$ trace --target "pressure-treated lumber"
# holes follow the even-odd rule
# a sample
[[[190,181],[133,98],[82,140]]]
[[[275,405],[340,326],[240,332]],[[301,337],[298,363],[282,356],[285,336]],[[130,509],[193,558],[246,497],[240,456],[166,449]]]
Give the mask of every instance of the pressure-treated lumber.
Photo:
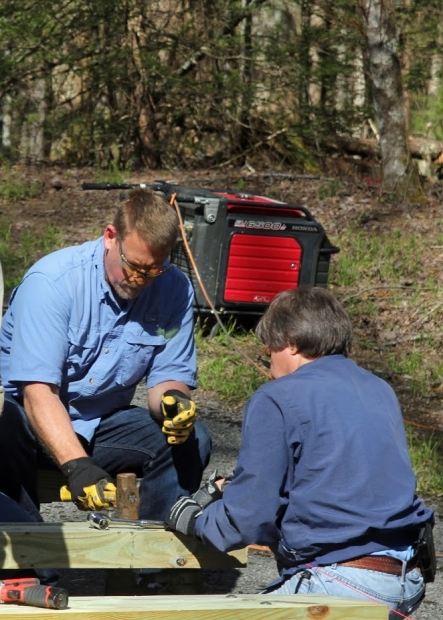
[[[54,620],[55,616],[64,620],[194,620],[199,618],[203,620],[354,620],[388,620],[388,608],[383,605],[352,599],[311,595],[273,596],[256,595],[222,596],[218,595],[190,596],[98,597],[71,597],[68,609],[56,611],[8,604],[0,605],[0,620]]]
[[[98,530],[90,527],[86,521],[73,523],[42,523],[22,524],[0,523],[0,567],[5,568],[126,568],[223,568],[244,567],[247,563],[247,550],[245,549],[225,554],[211,549],[196,539],[160,529],[143,529],[131,526],[113,526],[108,530]]]

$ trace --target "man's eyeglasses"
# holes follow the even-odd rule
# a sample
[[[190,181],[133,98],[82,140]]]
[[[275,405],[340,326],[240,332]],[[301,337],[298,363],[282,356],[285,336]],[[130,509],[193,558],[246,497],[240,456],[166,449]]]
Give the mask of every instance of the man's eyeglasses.
[[[159,267],[155,267],[149,270],[141,269],[129,262],[122,251],[121,240],[119,239],[118,241],[120,258],[123,264],[126,271],[133,277],[140,280],[144,280],[148,278],[155,278],[163,274],[169,270],[172,265],[170,264],[166,266]]]
[[[271,365],[270,356],[270,350],[268,346],[266,346],[262,352],[258,355],[256,359],[258,363],[259,363],[265,368],[269,370]]]

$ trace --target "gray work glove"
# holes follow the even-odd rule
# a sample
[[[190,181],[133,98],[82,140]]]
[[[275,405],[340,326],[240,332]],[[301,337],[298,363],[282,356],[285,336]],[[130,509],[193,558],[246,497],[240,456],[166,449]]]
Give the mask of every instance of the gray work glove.
[[[216,468],[209,478],[206,484],[199,489],[198,491],[191,495],[191,498],[199,505],[202,510],[212,503],[222,498],[223,492],[216,486],[215,482],[224,478],[219,475]]]
[[[183,496],[174,504],[165,520],[165,526],[169,529],[176,531],[189,536],[195,536],[195,522],[197,517],[202,513],[202,509],[195,500],[188,496]]]

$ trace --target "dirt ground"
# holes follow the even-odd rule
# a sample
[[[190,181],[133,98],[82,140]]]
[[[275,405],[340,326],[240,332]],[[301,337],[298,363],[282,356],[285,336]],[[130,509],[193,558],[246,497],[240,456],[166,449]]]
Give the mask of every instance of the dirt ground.
[[[439,279],[443,280],[441,265],[443,253],[435,238],[443,231],[440,221],[443,186],[434,185],[426,188],[426,204],[412,208],[392,209],[389,204],[379,203],[377,178],[369,170],[366,175],[348,166],[345,174],[337,178],[333,169],[318,175],[296,175],[268,172],[260,174],[242,170],[144,172],[125,180],[152,184],[156,179],[215,189],[237,189],[272,197],[288,202],[306,205],[333,241],[339,245],[340,234],[352,225],[368,231],[381,231],[390,226],[406,229],[428,240],[426,255],[416,258]],[[46,169],[16,168],[17,173],[29,182],[40,182],[42,190],[35,199],[16,202],[0,201],[0,217],[11,222],[13,242],[14,232],[25,229],[37,234],[51,224],[63,232],[64,244],[73,244],[97,237],[112,216],[119,193],[115,191],[82,191],[81,183],[98,180],[94,169]],[[196,395],[200,411],[214,438],[214,455],[207,474],[216,466],[224,473],[231,471],[234,465],[240,437],[241,415],[238,411],[229,411],[225,404],[210,399],[199,390]],[[204,589],[206,593],[253,593],[275,577],[274,560],[267,554],[251,550],[248,568],[236,571],[204,571]],[[389,379],[399,395],[406,419],[443,431],[443,419],[441,413],[441,390],[439,385],[423,399],[417,399],[404,379],[390,375]],[[105,571],[72,571],[62,571],[62,582],[73,595],[104,594]],[[443,618],[443,573],[440,565],[436,582],[429,587],[426,601],[414,616],[416,620]],[[385,349],[367,351],[364,347],[356,346],[353,357],[369,369],[384,368]],[[357,341],[375,337],[388,338],[381,314],[375,322],[363,321],[355,327]],[[44,506],[44,516],[49,520],[84,519],[83,515],[74,508],[59,504]],[[436,511],[437,523],[435,530],[437,550],[443,556],[443,508],[439,497],[429,500]],[[396,347],[411,347],[411,341],[397,342]],[[435,324],[436,334],[441,333],[440,324]],[[347,295],[362,294],[357,291],[346,291]],[[336,289],[338,296],[344,296],[343,291]]]

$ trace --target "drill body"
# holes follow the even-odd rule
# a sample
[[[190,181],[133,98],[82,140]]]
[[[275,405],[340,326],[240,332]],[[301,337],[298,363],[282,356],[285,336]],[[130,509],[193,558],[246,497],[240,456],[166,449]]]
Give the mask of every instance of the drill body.
[[[61,588],[50,586],[41,585],[39,579],[30,577],[31,578],[6,579],[0,582],[0,603],[18,603],[38,607],[52,609],[63,609],[67,607],[69,597],[67,591]]]

